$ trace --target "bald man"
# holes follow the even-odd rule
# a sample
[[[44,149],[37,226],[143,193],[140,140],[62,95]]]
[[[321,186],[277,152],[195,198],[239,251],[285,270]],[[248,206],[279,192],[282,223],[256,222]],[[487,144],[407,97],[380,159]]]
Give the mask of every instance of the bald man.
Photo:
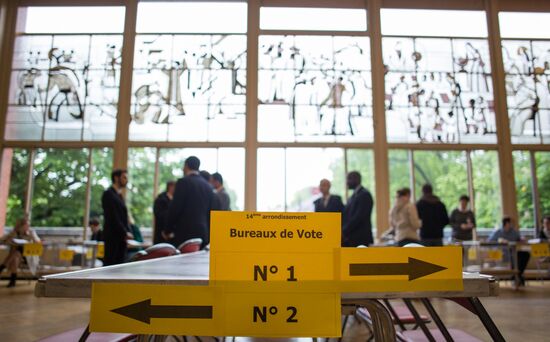
[[[342,200],[340,196],[330,194],[331,182],[325,178],[320,181],[319,187],[322,197],[314,201],[315,212],[342,212],[344,208]]]

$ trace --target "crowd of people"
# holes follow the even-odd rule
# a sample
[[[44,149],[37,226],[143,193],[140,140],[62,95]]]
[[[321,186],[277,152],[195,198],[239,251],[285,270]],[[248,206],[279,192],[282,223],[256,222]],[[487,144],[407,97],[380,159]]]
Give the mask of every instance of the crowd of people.
[[[185,159],[182,179],[168,181],[164,192],[158,195],[153,204],[154,219],[153,244],[170,243],[176,248],[186,241],[200,238],[202,249],[210,243],[210,211],[215,210],[231,210],[230,197],[225,189],[222,175],[216,172],[212,174],[200,169],[200,160],[194,156]],[[465,195],[459,196],[457,207],[448,214],[446,206],[434,193],[431,184],[425,184],[422,188],[422,197],[415,203],[411,202],[411,191],[408,187],[397,190],[394,203],[389,213],[390,228],[381,236],[384,240],[393,239],[398,246],[413,244],[428,246],[443,246],[444,227],[448,225],[452,228],[452,239],[457,242],[476,240],[476,221],[474,212],[469,208],[470,198]],[[128,174],[126,170],[116,169],[111,174],[112,185],[104,191],[102,198],[103,216],[103,230],[98,218],[92,218],[89,223],[93,240],[104,241],[105,249],[103,264],[107,266],[125,262],[128,257],[128,240],[143,241],[138,227],[134,224],[126,205],[123,193],[128,183]],[[316,212],[342,212],[342,247],[370,246],[374,243],[371,219],[374,203],[371,193],[362,184],[361,174],[355,170],[347,174],[346,181],[347,189],[354,191],[345,204],[340,196],[330,193],[331,183],[327,178],[320,181],[319,188],[321,196],[313,202]],[[9,254],[0,266],[0,273],[6,268],[10,273],[9,287],[15,286],[19,264],[24,260],[21,242],[40,242],[39,236],[30,228],[28,219],[20,219],[10,233],[0,239],[10,245]],[[521,237],[508,216],[502,219],[502,225],[489,236],[488,241],[501,242],[521,241]],[[521,282],[530,256],[528,252],[519,251],[517,259]],[[550,215],[543,219],[543,226],[539,238],[548,240],[550,236]]]
[[[185,160],[183,169],[184,177],[176,181],[167,181],[165,191],[158,195],[153,204],[154,221],[153,244],[169,243],[176,247],[191,239],[202,239],[202,248],[209,244],[210,211],[215,210],[230,210],[230,198],[223,185],[223,176],[219,173],[211,174],[204,170],[200,171],[200,160],[192,155]],[[127,258],[127,240],[135,238],[135,233],[131,229],[128,211],[122,193],[128,182],[128,175],[126,170],[119,169],[112,171],[112,185],[104,193],[102,197],[102,204],[104,216],[103,232],[101,237],[105,244],[104,265],[112,265],[124,262]]]

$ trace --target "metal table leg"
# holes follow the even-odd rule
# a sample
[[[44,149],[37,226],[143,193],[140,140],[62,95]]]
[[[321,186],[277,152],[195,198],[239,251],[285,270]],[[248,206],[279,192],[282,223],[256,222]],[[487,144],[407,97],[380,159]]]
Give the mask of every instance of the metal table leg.
[[[431,303],[429,299],[425,298],[420,299],[428,311],[433,320],[444,337],[447,342],[452,342],[454,341],[452,337],[440,317]]]
[[[433,336],[430,331],[427,327],[425,323],[420,316],[418,312],[415,308],[410,299],[403,299],[403,300],[410,312],[411,312],[417,323],[420,327],[429,341],[432,342],[436,342],[435,338]]]
[[[366,299],[364,300],[357,300],[353,301],[354,304],[365,307],[368,311],[371,317],[372,321],[373,332],[374,338],[377,342],[396,342],[396,334],[392,318],[390,314],[385,307],[381,303],[376,300],[372,299]]]
[[[493,340],[499,342],[504,342],[505,340],[495,324],[488,313],[483,306],[480,300],[476,297],[467,298],[469,302],[475,310],[475,312],[478,316]]]

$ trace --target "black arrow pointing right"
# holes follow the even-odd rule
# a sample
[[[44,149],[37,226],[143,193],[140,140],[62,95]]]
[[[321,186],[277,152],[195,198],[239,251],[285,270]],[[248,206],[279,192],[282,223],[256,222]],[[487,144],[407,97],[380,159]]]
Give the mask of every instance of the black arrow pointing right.
[[[349,276],[370,276],[393,275],[408,275],[409,281],[414,280],[446,269],[448,268],[442,266],[409,257],[407,263],[365,263],[349,264]]]
[[[110,311],[126,317],[143,322],[143,323],[150,324],[151,318],[194,319],[212,319],[213,315],[213,306],[200,306],[184,305],[180,306],[160,305],[151,305],[151,298],[143,301],[115,309]]]

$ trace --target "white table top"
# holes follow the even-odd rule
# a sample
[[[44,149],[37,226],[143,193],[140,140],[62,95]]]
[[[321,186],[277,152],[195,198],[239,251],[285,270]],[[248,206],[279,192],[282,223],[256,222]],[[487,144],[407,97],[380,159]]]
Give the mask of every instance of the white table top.
[[[209,252],[198,252],[189,254],[117,265],[92,269],[71,272],[41,277],[36,285],[35,295],[39,297],[82,298],[91,298],[91,288],[93,282],[114,282],[183,285],[208,285],[209,271]],[[438,292],[431,291],[423,292],[400,293],[382,292],[345,293],[341,296],[345,300],[375,298],[404,298],[447,297],[485,297],[498,295],[498,284],[493,277],[471,273],[463,273],[464,291]]]

